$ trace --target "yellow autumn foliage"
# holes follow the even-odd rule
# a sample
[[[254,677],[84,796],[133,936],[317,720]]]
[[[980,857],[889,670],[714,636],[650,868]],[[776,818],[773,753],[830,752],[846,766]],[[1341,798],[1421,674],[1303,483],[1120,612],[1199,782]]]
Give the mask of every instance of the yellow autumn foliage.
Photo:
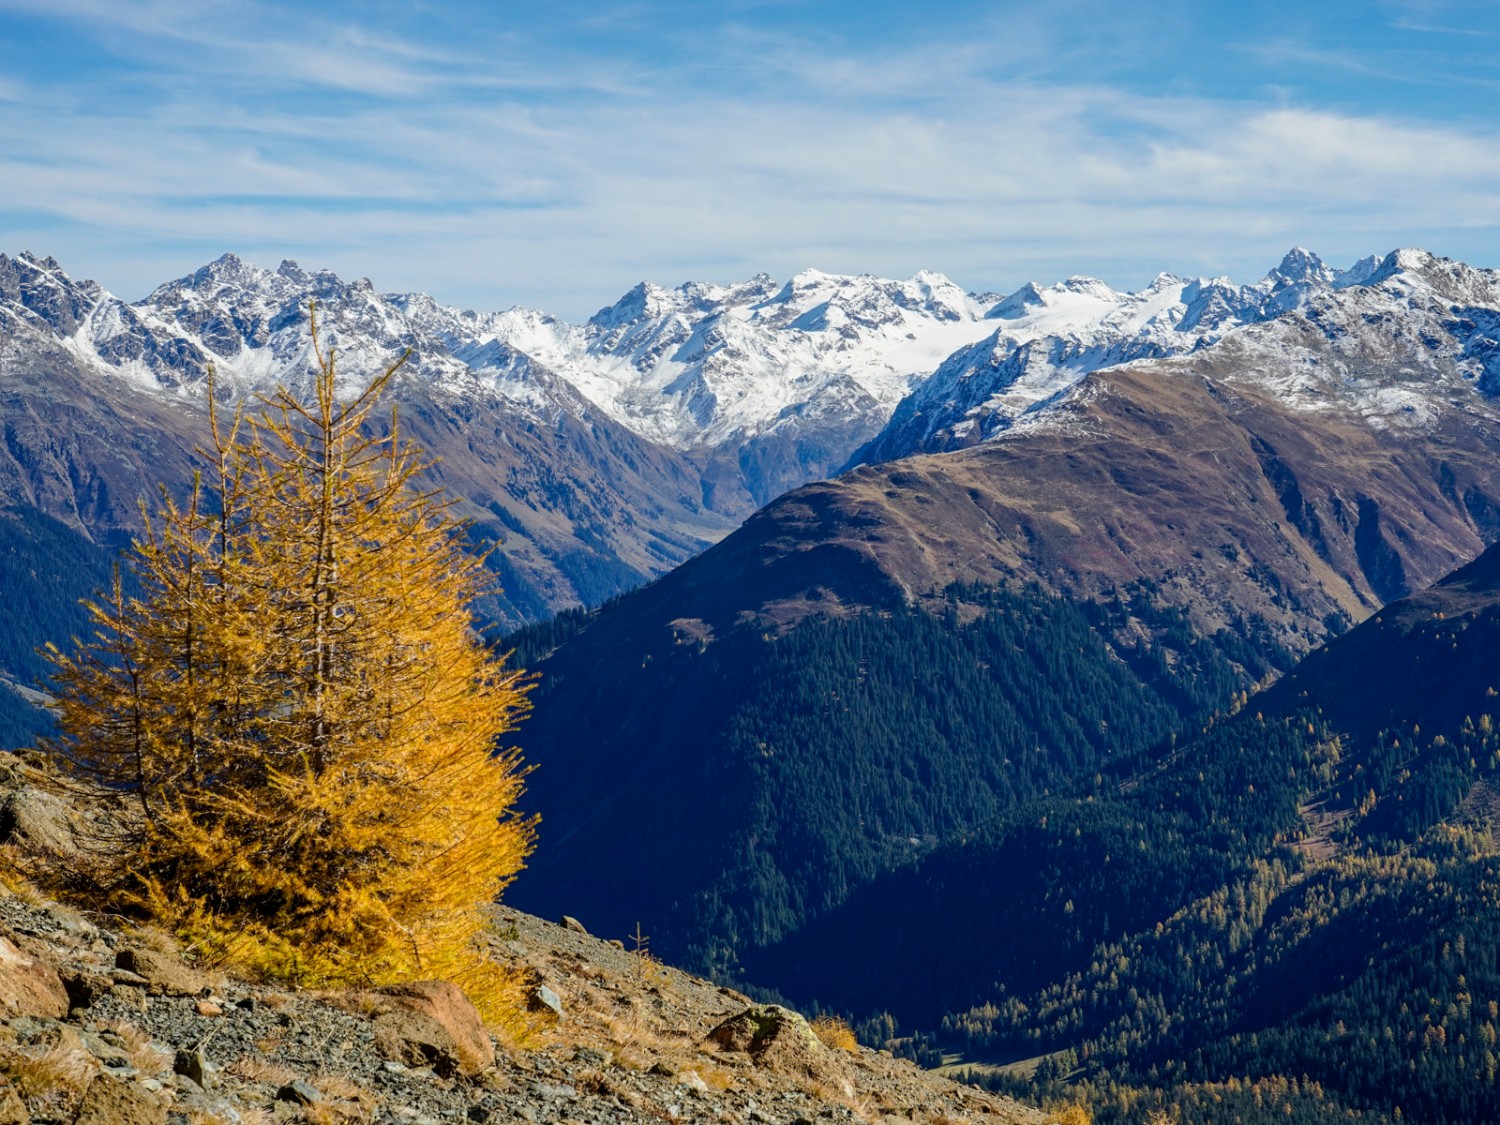
[[[315,378],[307,400],[284,388],[226,421],[210,396],[213,441],[191,494],[181,505],[166,496],[130,558],[138,594],[117,578],[112,595],[91,607],[96,634],[73,655],[56,654],[59,732],[48,747],[68,771],[130,793],[140,808],[139,828],[115,843],[113,872],[95,880],[112,906],[137,908],[172,924],[206,956],[259,973],[309,984],[376,984],[437,976],[457,981],[496,1015],[510,986],[478,952],[485,908],[513,878],[532,846],[533,823],[512,814],[525,770],[501,740],[527,709],[525,674],[506,667],[478,638],[468,606],[486,586],[483,563],[464,550],[461,528],[438,495],[417,486],[428,462],[400,433],[395,414],[378,420],[376,404],[401,363],[341,402],[332,350],[322,351],[314,323]]]

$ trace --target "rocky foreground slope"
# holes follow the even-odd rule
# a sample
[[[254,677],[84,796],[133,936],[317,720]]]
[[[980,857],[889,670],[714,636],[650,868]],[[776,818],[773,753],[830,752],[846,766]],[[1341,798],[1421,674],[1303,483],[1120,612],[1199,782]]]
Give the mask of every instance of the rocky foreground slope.
[[[1039,1123],[1048,1119],[1039,1111],[923,1073],[911,1063],[817,1034],[801,1016],[696,979],[611,941],[498,907],[493,952],[524,975],[532,1002],[526,1029],[497,1040],[457,989],[437,981],[370,991],[306,992],[246,982],[191,963],[166,935],[114,918],[87,916],[48,899],[16,877],[0,878],[0,1125],[203,1125],[262,1122],[685,1122],[765,1123],[881,1121]],[[8,860],[42,851],[65,854],[76,820],[36,766],[6,755],[0,759],[0,833]]]

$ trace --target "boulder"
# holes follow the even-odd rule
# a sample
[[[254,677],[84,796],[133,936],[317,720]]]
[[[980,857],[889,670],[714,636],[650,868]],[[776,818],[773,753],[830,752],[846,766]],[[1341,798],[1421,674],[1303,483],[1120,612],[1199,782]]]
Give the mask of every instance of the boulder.
[[[708,1040],[722,1050],[748,1054],[756,1066],[782,1073],[824,1077],[840,1069],[839,1063],[817,1037],[805,1019],[797,1013],[777,1005],[764,1004],[752,1006],[721,1023],[708,1034]]]
[[[87,969],[74,967],[65,967],[59,970],[59,975],[73,1009],[87,1009],[93,1006],[99,999],[108,994],[116,982],[110,977]]]
[[[549,1010],[560,1019],[564,1016],[564,1008],[561,999],[555,991],[546,985],[539,985],[534,991],[529,1002],[529,1006],[533,1011]]]
[[[140,1085],[100,1075],[90,1082],[84,1093],[74,1125],[167,1125],[167,1108],[164,1102]]]
[[[173,1073],[187,1077],[198,1086],[206,1089],[209,1084],[209,1077],[214,1069],[208,1061],[201,1046],[191,1050],[179,1048],[175,1054],[173,1065]]]
[[[68,993],[56,970],[48,963],[24,953],[5,937],[0,935],[0,1014],[8,1018],[20,1015],[40,1016],[59,1019],[67,1016],[70,1005]]]
[[[477,1010],[458,986],[446,981],[425,981],[392,986],[376,994],[384,1010],[375,1018],[376,1045],[383,1055],[410,1066],[429,1066],[442,1076],[474,1076],[495,1063],[494,1048]]]
[[[17,786],[0,796],[0,843],[15,844],[27,853],[55,856],[69,856],[79,854],[80,840],[86,829],[84,818],[61,796],[25,782],[30,779],[12,775],[5,780]]]
[[[299,1079],[284,1085],[277,1090],[277,1101],[306,1106],[312,1106],[320,1103],[324,1100],[324,1096],[318,1088],[307,1082]]]
[[[134,974],[143,981],[148,992],[153,995],[197,997],[213,991],[216,980],[188,966],[177,957],[158,950],[145,947],[127,947],[116,953],[116,966],[118,970]],[[116,981],[122,980],[117,974]]]

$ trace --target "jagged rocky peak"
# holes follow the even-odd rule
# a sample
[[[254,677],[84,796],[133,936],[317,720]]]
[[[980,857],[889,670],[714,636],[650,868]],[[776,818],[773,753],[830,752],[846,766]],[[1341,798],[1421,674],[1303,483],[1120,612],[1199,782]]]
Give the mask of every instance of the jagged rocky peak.
[[[1298,245],[1288,251],[1278,266],[1267,274],[1266,280],[1275,284],[1285,285],[1302,283],[1320,285],[1332,285],[1338,275],[1316,254]]]
[[[1044,288],[1030,283],[993,306],[986,315],[995,328],[988,338],[956,351],[898,405],[884,431],[850,461],[856,464],[953,449],[998,436],[1026,415],[1048,410],[1062,392],[1093,371],[1123,363],[1167,357],[1211,346],[1244,328],[1274,322],[1299,309],[1359,340],[1366,336],[1349,302],[1380,303],[1364,311],[1384,317],[1433,320],[1443,336],[1441,308],[1500,309],[1500,275],[1440,259],[1424,251],[1401,250],[1338,272],[1309,250],[1294,246],[1259,283],[1239,286],[1225,278],[1185,280],[1165,273],[1137,293],[1118,293],[1099,280],[1080,276]],[[1383,285],[1395,285],[1414,305],[1401,312],[1390,299],[1343,292]],[[1474,361],[1479,346],[1470,341],[1454,343]],[[1268,338],[1267,347],[1292,347],[1290,340]]]
[[[713,287],[683,285],[674,290],[643,280],[632,288],[613,305],[601,309],[590,319],[589,324],[601,329],[610,329],[624,327],[682,312],[686,308],[703,307],[706,291]],[[697,292],[689,293],[690,288],[696,288]]]
[[[1120,294],[1102,280],[1082,275],[1074,275],[1049,288],[1049,292],[1066,293],[1089,297],[1102,301],[1114,302],[1120,300]]]
[[[985,315],[990,319],[1016,319],[1045,304],[1045,298],[1040,288],[1033,281],[1027,283],[995,304]]]
[[[1437,299],[1464,308],[1492,308],[1500,306],[1500,270],[1478,268],[1416,248],[1400,248],[1386,255],[1370,272],[1364,284],[1372,287],[1393,284],[1402,289],[1425,288]]]
[[[802,271],[753,312],[755,317],[772,325],[810,332],[892,329],[913,320],[946,323],[976,320],[981,314],[980,302],[943,275],[926,269],[905,280],[892,280],[869,275],[837,275],[811,269]]]
[[[1347,270],[1337,272],[1334,284],[1334,288],[1344,288],[1367,284],[1379,268],[1383,259],[1378,255],[1370,255],[1358,261]]]
[[[242,286],[251,285],[264,286],[271,277],[270,271],[243,259],[233,252],[228,252],[189,275],[194,286],[200,288],[211,286],[234,285]]]
[[[41,257],[29,251],[23,251],[12,259],[0,254],[0,303],[11,306],[11,313],[25,321],[36,321],[64,337],[72,336],[92,311],[107,295],[95,281],[72,279],[52,256]]]

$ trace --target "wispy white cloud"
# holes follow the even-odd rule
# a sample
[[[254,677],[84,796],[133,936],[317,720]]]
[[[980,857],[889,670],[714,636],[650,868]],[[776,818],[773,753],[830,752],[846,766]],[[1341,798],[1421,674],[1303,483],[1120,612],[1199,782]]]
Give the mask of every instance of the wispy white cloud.
[[[16,83],[0,123],[0,235],[11,248],[26,242],[130,296],[227,248],[275,263],[283,254],[468,305],[539,304],[570,315],[589,312],[644,275],[667,282],[806,268],[897,273],[938,267],[973,287],[1002,287],[1084,271],[1135,285],[1157,268],[1258,273],[1293,241],[1348,258],[1411,242],[1500,258],[1500,131],[1389,113],[1193,93],[1147,94],[1107,80],[1063,81],[1035,61],[1056,36],[1046,23],[979,29],[968,41],[934,39],[855,50],[824,38],[739,24],[715,29],[714,46],[659,63],[542,49],[520,32],[490,31],[467,42],[401,37],[385,26],[238,4],[56,0],[45,9],[92,26],[131,67],[132,95],[113,101],[89,96],[120,77],[88,74],[49,97]],[[647,19],[648,7],[586,12],[603,35],[602,20]],[[29,0],[0,0],[0,11],[44,11]]]

